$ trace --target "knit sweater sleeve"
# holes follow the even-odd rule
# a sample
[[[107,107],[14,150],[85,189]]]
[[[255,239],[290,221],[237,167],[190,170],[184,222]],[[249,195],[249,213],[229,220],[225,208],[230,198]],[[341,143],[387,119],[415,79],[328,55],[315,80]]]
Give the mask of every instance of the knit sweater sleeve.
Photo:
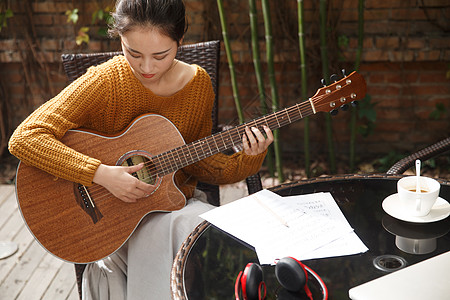
[[[46,102],[21,123],[13,134],[9,142],[9,151],[24,163],[37,167],[55,176],[86,185],[91,185],[94,174],[101,161],[78,152],[64,145],[60,140],[69,129],[77,128],[86,124],[89,119],[89,112],[95,111],[101,99],[109,97],[108,80],[93,68],[75,81],[52,99]]]
[[[214,155],[186,168],[185,171],[195,176],[200,181],[208,183],[220,185],[221,184],[229,184],[238,182],[258,172],[264,160],[267,151],[257,155],[247,155],[242,151],[232,155],[228,155],[221,153]]]

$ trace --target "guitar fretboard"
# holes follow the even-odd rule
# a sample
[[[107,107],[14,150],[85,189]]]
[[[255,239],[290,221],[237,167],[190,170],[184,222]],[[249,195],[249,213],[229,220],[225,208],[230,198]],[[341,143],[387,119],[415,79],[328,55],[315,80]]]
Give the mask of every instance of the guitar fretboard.
[[[290,107],[268,115],[263,116],[235,127],[198,140],[192,143],[181,146],[155,156],[152,159],[160,176],[166,175],[187,166],[197,162],[203,159],[242,144],[242,138],[245,133],[245,127],[256,127],[264,133],[263,126],[267,126],[272,130],[288,125],[307,116],[314,114],[313,105],[309,101],[296,104]]]

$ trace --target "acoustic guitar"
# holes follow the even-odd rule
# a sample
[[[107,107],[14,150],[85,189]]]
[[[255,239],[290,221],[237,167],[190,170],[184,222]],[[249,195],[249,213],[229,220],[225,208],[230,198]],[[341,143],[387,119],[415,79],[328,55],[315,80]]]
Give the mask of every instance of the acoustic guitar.
[[[137,118],[120,134],[113,136],[106,136],[93,132],[80,129],[68,131],[62,139],[64,144],[82,153],[96,158],[109,165],[134,165],[144,162],[145,166],[136,176],[141,180],[153,185],[154,189],[151,195],[134,203],[126,203],[116,198],[100,185],[85,186],[58,178],[39,169],[19,162],[16,180],[16,191],[20,211],[30,231],[41,245],[52,254],[66,261],[77,263],[87,263],[99,260],[112,254],[124,244],[136,228],[143,217],[152,212],[167,212],[181,209],[185,204],[186,199],[174,182],[174,176],[177,170],[240,144],[246,126],[260,128],[265,125],[273,130],[319,112],[333,112],[365,97],[366,85],[363,76],[354,72],[344,78],[318,90],[310,99],[281,110],[191,143],[186,144],[177,129],[168,119],[156,114],[146,114]]]

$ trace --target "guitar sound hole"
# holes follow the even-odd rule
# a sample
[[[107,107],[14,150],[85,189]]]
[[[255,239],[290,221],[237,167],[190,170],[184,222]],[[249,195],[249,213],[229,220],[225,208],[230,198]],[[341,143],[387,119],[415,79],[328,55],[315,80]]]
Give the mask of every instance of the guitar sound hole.
[[[151,160],[145,156],[139,155],[133,155],[128,157],[123,161],[121,165],[124,166],[133,166],[137,165],[141,163],[144,163],[144,167],[140,170],[134,173],[132,173],[133,176],[146,183],[149,184],[155,185],[157,181],[157,176],[155,166]]]

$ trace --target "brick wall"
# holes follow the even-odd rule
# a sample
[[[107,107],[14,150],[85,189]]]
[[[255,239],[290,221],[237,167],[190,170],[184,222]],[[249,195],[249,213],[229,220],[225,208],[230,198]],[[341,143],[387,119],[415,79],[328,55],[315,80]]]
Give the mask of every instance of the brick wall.
[[[365,23],[364,48],[360,70],[366,79],[371,100],[376,103],[377,118],[375,131],[367,138],[358,137],[357,152],[360,157],[381,157],[390,151],[409,152],[447,136],[450,129],[450,80],[446,75],[450,69],[450,7],[447,0],[394,0],[388,1],[366,0],[364,13]],[[32,110],[64,87],[66,82],[59,60],[61,53],[74,52],[90,52],[118,50],[119,43],[92,34],[89,45],[77,46],[74,41],[75,34],[81,24],[90,25],[90,13],[99,7],[105,7],[110,1],[74,1],[64,0],[42,1],[13,1],[9,4],[16,15],[8,21],[8,27],[0,31],[0,78],[9,112],[8,126],[10,131]],[[281,107],[292,105],[300,100],[300,80],[297,30],[296,1],[272,1],[272,27],[275,52],[275,68]],[[239,93],[246,115],[250,118],[258,116],[258,105],[259,101],[252,62],[247,1],[227,0],[225,4],[228,27],[239,86]],[[358,0],[329,0],[328,35],[330,72],[337,72],[344,67],[349,71],[353,69],[357,45]],[[185,39],[185,43],[222,38],[216,3],[210,0],[186,0],[190,28]],[[322,63],[320,56],[318,1],[304,0],[305,7],[308,83],[308,94],[313,95],[320,86]],[[221,55],[220,89],[220,123],[233,124],[236,119],[225,50]],[[303,122],[298,122],[281,130],[282,144],[287,157],[296,159],[302,151],[303,133]],[[332,120],[337,152],[343,154],[348,152],[348,133],[349,113],[340,113]],[[313,155],[323,153],[325,148],[324,115],[317,115],[311,118],[311,134]],[[264,27],[260,5],[258,1],[259,33],[259,42],[265,70],[265,52]],[[75,26],[66,22],[66,10],[75,8],[74,3],[81,11],[79,24]],[[428,118],[438,103],[444,105],[445,110],[440,119],[435,120]],[[89,32],[95,32],[99,25],[94,25]],[[271,94],[267,77],[267,94]]]

